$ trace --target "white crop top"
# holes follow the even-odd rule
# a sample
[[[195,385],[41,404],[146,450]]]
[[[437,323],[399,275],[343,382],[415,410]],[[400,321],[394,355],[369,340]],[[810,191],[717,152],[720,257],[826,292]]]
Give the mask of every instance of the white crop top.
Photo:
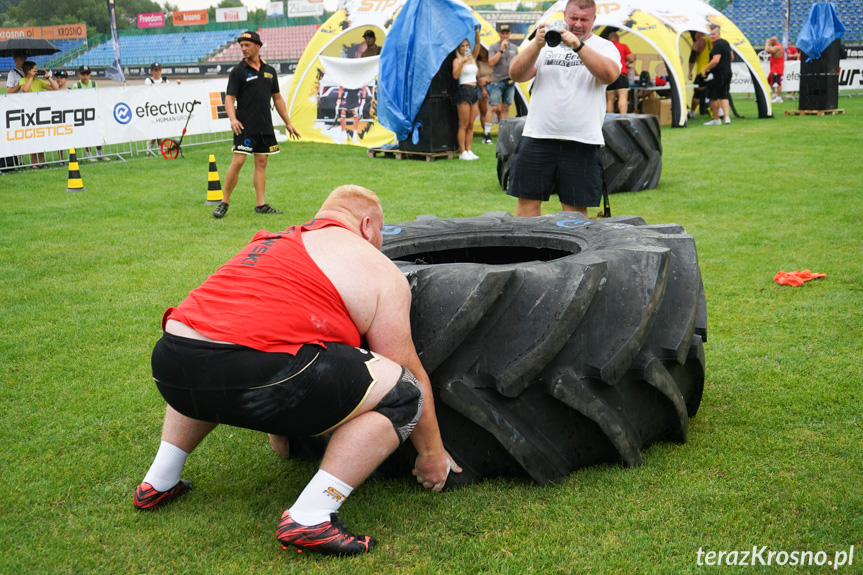
[[[478,66],[475,64],[466,64],[463,68],[458,80],[459,80],[459,84],[475,84],[478,70]]]

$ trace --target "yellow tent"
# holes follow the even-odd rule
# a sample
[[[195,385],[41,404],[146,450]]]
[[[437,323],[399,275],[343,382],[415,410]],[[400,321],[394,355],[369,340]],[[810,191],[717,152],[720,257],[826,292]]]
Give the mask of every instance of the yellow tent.
[[[406,0],[392,0],[372,3],[365,0],[347,0],[344,7],[332,15],[313,36],[299,62],[287,94],[287,107],[292,123],[306,141],[376,147],[393,142],[395,135],[377,122],[376,79],[380,57],[359,57],[365,32],[370,29],[375,33],[377,46],[381,46],[393,21]],[[487,46],[498,41],[498,35],[490,24],[474,12],[481,25],[481,43]]]
[[[621,43],[627,44],[636,56],[635,69],[639,72],[647,70],[654,78],[660,66],[664,66],[672,96],[672,126],[685,126],[687,103],[691,98],[688,62],[692,44],[690,32],[708,32],[711,24],[720,25],[722,38],[728,41],[737,58],[745,62],[753,79],[760,117],[772,116],[769,85],[757,54],[743,34],[730,20],[706,3],[699,0],[621,0],[614,2],[597,2],[594,33],[600,33],[607,28],[617,28]],[[559,0],[543,14],[539,22],[562,19],[567,0]],[[522,83],[518,89],[525,101],[529,102],[530,83]],[[526,41],[521,48],[528,46]]]

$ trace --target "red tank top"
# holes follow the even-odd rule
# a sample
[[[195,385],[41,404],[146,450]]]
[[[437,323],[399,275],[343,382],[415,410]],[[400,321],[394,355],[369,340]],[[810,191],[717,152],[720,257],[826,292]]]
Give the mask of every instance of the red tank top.
[[[301,238],[301,232],[315,230],[330,226],[345,227],[341,222],[327,219],[319,219],[276,233],[259,231],[248,245],[194,290],[179,306],[170,308],[165,312],[162,322],[163,330],[168,318],[180,321],[208,337],[268,352],[283,352],[295,354],[304,343],[325,346],[323,342],[339,342],[359,347],[361,338],[340,295],[330,280],[309,256]]]

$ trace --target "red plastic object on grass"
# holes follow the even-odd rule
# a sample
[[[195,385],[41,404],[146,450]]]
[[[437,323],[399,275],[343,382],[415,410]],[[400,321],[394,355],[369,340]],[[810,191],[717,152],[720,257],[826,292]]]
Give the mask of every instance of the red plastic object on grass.
[[[826,277],[826,274],[822,273],[814,273],[807,269],[807,270],[788,272],[781,271],[776,274],[774,278],[775,282],[781,285],[787,285],[795,287],[799,287],[805,282],[813,279]]]

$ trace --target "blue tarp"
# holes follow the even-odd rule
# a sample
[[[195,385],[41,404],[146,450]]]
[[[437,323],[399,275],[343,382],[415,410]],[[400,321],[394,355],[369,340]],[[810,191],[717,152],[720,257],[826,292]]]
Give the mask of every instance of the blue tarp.
[[[801,29],[795,46],[807,55],[807,62],[819,59],[826,48],[837,38],[841,38],[847,28],[839,20],[836,10],[835,4],[831,2],[817,2],[812,5],[806,21]]]
[[[470,8],[462,0],[408,0],[398,14],[388,33],[381,53],[378,81],[378,120],[381,125],[394,132],[398,141],[407,141],[413,128],[413,123],[426,96],[433,78],[446,58],[466,37],[473,47],[475,37],[475,26],[480,24],[474,17]]]

